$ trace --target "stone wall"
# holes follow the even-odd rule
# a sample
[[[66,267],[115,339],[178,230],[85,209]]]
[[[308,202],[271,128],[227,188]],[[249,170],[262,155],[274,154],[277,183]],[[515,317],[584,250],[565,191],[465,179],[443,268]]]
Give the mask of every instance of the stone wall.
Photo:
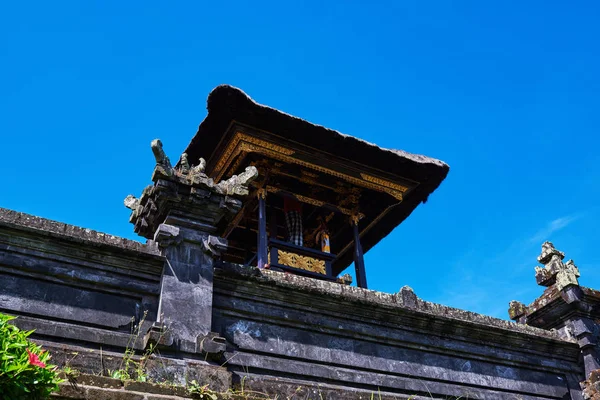
[[[449,396],[486,399],[580,398],[579,382],[583,379],[582,369],[578,362],[580,350],[575,341],[561,338],[557,332],[538,329],[422,301],[408,287],[395,294],[388,294],[277,272],[223,265],[216,269],[213,328],[230,343],[225,356],[235,379],[244,381],[246,386],[259,391],[269,390],[291,395],[299,384],[318,384],[322,391],[345,387],[363,393],[363,398],[370,393],[381,393],[387,396],[418,395],[428,398],[445,398]]]
[[[305,394],[302,398],[367,399],[372,395],[388,398],[447,398],[451,396],[486,399],[582,399],[579,382],[585,379],[580,348],[575,338],[563,337],[560,333],[496,319],[423,301],[407,287],[394,295],[279,272],[243,267],[210,260],[216,266],[209,280],[186,281],[184,287],[194,291],[194,285],[202,285],[212,298],[197,305],[191,300],[167,316],[159,317],[159,304],[166,290],[168,300],[173,302],[173,286],[160,285],[171,256],[173,265],[180,256],[187,254],[196,237],[211,239],[211,235],[187,233],[187,239],[175,240],[172,234],[166,247],[151,241],[146,245],[7,210],[0,210],[0,311],[19,316],[17,324],[26,329],[36,329],[35,338],[52,351],[58,364],[70,362],[73,367],[89,373],[105,373],[110,359],[118,359],[131,337],[131,327],[147,312],[142,334],[134,346],[142,351],[155,328],[167,320],[171,332],[161,346],[160,365],[169,365],[170,381],[184,385],[192,376],[211,383],[223,390],[232,385],[285,398]],[[208,303],[213,314],[201,324],[211,324],[208,334],[201,330],[195,345],[182,344],[177,325],[195,323],[194,309],[206,309]],[[198,255],[196,262],[202,264],[206,257]],[[67,355],[74,352],[79,355],[73,360]],[[153,376],[158,380],[166,376],[158,373]]]
[[[49,340],[83,342],[108,346],[125,347],[129,339],[132,325],[140,321],[146,311],[144,330],[148,329],[157,318],[160,283],[164,261],[157,248],[102,233],[0,208],[0,306],[0,311],[19,316],[19,325],[25,329],[36,329],[37,337]]]

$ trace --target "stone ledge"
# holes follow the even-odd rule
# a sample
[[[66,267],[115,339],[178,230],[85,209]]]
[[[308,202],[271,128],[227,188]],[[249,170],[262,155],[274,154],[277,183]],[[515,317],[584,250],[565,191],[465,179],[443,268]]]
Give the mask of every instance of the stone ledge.
[[[527,335],[563,342],[576,342],[572,339],[561,337],[559,333],[555,331],[546,330],[503,320],[484,315],[425,301],[415,296],[407,296],[406,293],[390,294],[341,284],[297,275],[227,263],[222,263],[215,270],[216,275],[238,277],[242,277],[262,283],[271,284],[276,286],[287,287],[306,292],[338,297],[348,301],[390,308],[401,308],[409,311],[426,314],[439,318],[445,318]]]
[[[146,391],[131,391],[124,388],[110,388],[68,383],[64,383],[60,385],[59,393],[53,394],[52,398],[56,399],[97,400],[155,400],[182,399],[189,398],[189,396],[184,397],[175,395],[163,394],[156,394]],[[140,385],[140,389],[143,390],[145,388]],[[152,384],[146,384],[152,386]]]
[[[76,380],[78,384],[89,386],[99,386],[107,388],[120,388],[139,392],[141,384],[147,392],[157,394],[164,394],[164,387],[169,388],[169,393],[180,395],[184,393],[180,391],[173,392],[174,388],[160,384],[129,381],[124,384],[119,380],[115,380],[106,376],[112,370],[117,370],[123,367],[123,353],[73,345],[61,344],[40,340],[35,341],[52,354],[52,362],[60,368],[67,366],[81,373]],[[187,382],[195,380],[204,384],[209,384],[211,389],[222,392],[228,390],[231,386],[231,373],[224,367],[206,362],[202,359],[176,358],[172,355],[162,353],[152,355],[146,362],[145,371],[149,379],[155,382],[167,382],[181,388]],[[132,359],[139,362],[140,356],[136,355]],[[128,371],[134,376],[135,370]]]
[[[63,223],[3,208],[0,208],[0,226],[4,226],[44,233],[48,235],[77,241],[86,244],[105,245],[139,253],[144,253],[149,255],[160,256],[159,249],[154,246],[150,246],[142,243],[89,229]]]
[[[52,394],[51,398],[57,400],[159,400],[212,399],[215,395],[217,399],[232,400],[266,399],[265,395],[256,395],[235,393],[230,391],[219,393],[211,391],[203,396],[190,394],[186,388],[182,386],[161,385],[147,382],[126,381],[90,374],[81,374],[76,377],[72,377],[59,385],[59,391]]]
[[[178,399],[189,398],[186,388],[179,386],[162,385],[148,382],[126,381],[98,375],[88,374],[81,374],[75,377],[69,377],[61,376],[68,381],[61,384],[59,392],[53,396],[62,399],[120,399],[127,400],[172,399]]]

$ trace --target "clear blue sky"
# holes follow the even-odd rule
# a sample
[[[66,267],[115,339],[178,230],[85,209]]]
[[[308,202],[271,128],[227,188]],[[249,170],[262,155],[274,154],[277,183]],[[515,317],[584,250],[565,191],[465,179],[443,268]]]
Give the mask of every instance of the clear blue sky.
[[[161,138],[172,161],[178,158],[206,114],[206,97],[212,88],[224,82],[241,88],[260,103],[389,148],[397,148],[442,159],[452,167],[448,177],[431,199],[365,257],[370,288],[392,293],[409,284],[423,299],[505,318],[509,300],[531,301],[543,291],[535,283],[533,268],[543,240],[549,239],[581,268],[580,284],[600,288],[599,218],[600,172],[600,6],[594,1],[485,2],[480,1],[298,2],[138,2],[120,1],[43,2],[5,1],[0,12],[0,123],[2,158],[1,206],[137,240],[122,201],[129,192],[138,196],[149,181],[154,162],[149,146],[151,139]]]

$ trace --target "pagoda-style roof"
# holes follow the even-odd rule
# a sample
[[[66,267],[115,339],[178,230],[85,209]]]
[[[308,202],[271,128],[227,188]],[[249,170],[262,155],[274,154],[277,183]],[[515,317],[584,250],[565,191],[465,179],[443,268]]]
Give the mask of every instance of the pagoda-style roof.
[[[371,194],[369,206],[374,203],[386,211],[377,210],[377,216],[368,221],[368,229],[362,230],[360,235],[363,248],[366,252],[395,228],[422,202],[439,186],[449,171],[449,166],[440,160],[399,150],[385,149],[365,141],[309,122],[255,102],[241,90],[227,85],[217,86],[209,95],[207,102],[208,115],[200,125],[197,132],[185,151],[191,164],[197,164],[200,158],[207,160],[206,173],[216,180],[228,178],[242,167],[241,156],[233,151],[234,147],[245,140],[249,142],[240,154],[252,153],[257,140],[265,153],[282,154],[283,159],[288,159],[300,166],[319,166],[316,170],[336,177],[342,177],[352,185],[363,186],[365,190],[378,189],[386,198],[382,200]],[[334,264],[334,273],[339,273],[352,262],[352,251],[345,251]],[[306,175],[306,171],[286,171],[288,178],[293,173]]]

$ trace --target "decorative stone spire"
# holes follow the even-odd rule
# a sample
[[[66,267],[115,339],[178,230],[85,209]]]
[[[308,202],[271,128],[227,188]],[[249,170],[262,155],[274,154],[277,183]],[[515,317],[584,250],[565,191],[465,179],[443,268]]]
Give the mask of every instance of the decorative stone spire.
[[[597,291],[579,286],[578,279],[580,275],[579,270],[572,260],[563,263],[564,253],[556,249],[551,242],[546,241],[542,245],[542,252],[537,259],[544,267],[535,267],[536,280],[539,285],[547,287],[543,294],[527,306],[517,301],[511,301],[509,305],[509,316],[513,321],[539,328],[555,330],[567,340],[575,340],[580,347],[585,375],[590,376],[590,380],[586,382],[588,393],[600,373],[600,348],[598,343],[600,328],[600,310],[597,306],[598,297]]]
[[[572,259],[563,264],[564,253],[556,249],[551,242],[546,241],[542,245],[542,251],[540,255],[537,259],[545,267],[535,267],[536,276],[536,280],[539,285],[548,287],[554,285],[559,291],[571,285],[579,286],[578,279],[580,275],[579,271]]]

